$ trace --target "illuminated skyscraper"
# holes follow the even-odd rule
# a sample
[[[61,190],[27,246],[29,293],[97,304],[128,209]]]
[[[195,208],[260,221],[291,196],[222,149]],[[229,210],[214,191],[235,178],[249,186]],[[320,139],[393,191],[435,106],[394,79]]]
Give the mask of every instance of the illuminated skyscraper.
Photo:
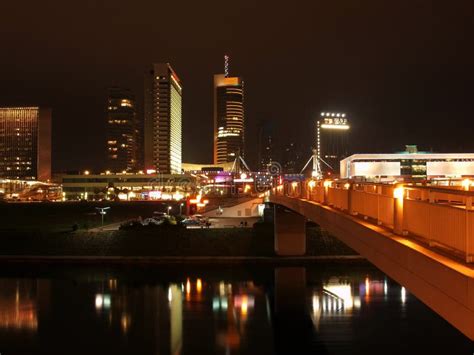
[[[13,107],[9,108],[0,108],[0,178],[38,180],[45,181],[51,179],[51,110],[37,107]]]
[[[244,142],[245,132],[244,109],[244,84],[242,78],[238,77],[230,77],[226,74],[216,74],[214,78],[214,163],[219,164],[235,160],[238,151],[243,158],[244,154]],[[226,73],[228,69],[227,59],[226,61]]]
[[[160,173],[167,174],[177,174],[181,173],[182,156],[182,86],[178,77],[172,68],[168,63],[153,64],[153,68],[145,78],[145,125],[144,129],[145,147],[145,169],[153,169]]]
[[[348,120],[345,113],[322,112],[320,118],[317,122],[316,133],[316,150],[320,163],[321,169],[324,171],[330,171],[334,174],[339,172],[340,161],[348,156],[348,131],[350,128]]]
[[[109,89],[108,98],[106,130],[107,150],[107,169],[115,172],[136,170],[141,167],[139,163],[140,159],[140,151],[141,141],[140,137],[141,131],[137,117],[135,96],[128,90],[115,87]]]

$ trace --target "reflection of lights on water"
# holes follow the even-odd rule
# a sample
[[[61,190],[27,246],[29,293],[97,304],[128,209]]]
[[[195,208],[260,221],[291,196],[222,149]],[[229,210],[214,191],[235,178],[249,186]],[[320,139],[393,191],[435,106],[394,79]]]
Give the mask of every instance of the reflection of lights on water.
[[[219,284],[219,293],[221,296],[225,295],[225,285],[223,281],[222,280]]]
[[[111,295],[97,294],[95,298],[95,308],[99,310],[103,308],[108,309],[110,308],[111,304]]]
[[[386,296],[388,293],[388,285],[387,280],[384,280],[384,295]]]
[[[365,287],[366,297],[369,297],[370,293],[370,282],[368,277],[366,277],[365,282]]]
[[[106,308],[110,308],[111,304],[111,299],[110,295],[104,295],[103,304],[105,309]]]
[[[95,303],[96,309],[98,309],[102,308],[103,303],[103,299],[102,295],[96,295],[95,299]]]
[[[406,300],[406,291],[405,287],[402,286],[401,289],[401,300],[402,304],[405,304]]]
[[[320,307],[319,306],[319,297],[317,295],[313,295],[312,301],[313,311],[315,312],[319,311]]]
[[[189,294],[190,294],[191,290],[191,284],[189,278],[188,278],[186,282],[186,293]]]
[[[242,315],[246,315],[248,310],[248,300],[247,296],[243,296],[242,298],[241,307],[241,311]]]
[[[121,317],[121,328],[124,333],[126,333],[128,330],[130,326],[130,322],[131,320],[130,316],[124,313]]]
[[[198,278],[196,282],[196,289],[198,293],[201,293],[202,289],[202,283],[201,279]]]
[[[234,306],[237,310],[238,309],[240,308],[240,312],[242,316],[246,316],[249,310],[254,307],[255,303],[255,299],[253,296],[244,294],[245,295],[238,295],[234,296]]]
[[[172,300],[172,291],[170,286],[168,289],[168,301],[171,302]]]
[[[214,297],[213,300],[213,311],[218,312],[216,311],[222,310],[226,311],[228,307],[227,297]]]
[[[345,310],[349,310],[353,308],[354,303],[352,293],[352,289],[350,284],[327,284],[322,289],[327,291],[331,294],[337,296],[333,303],[332,299],[330,305],[331,309],[337,308],[338,309],[344,307]]]

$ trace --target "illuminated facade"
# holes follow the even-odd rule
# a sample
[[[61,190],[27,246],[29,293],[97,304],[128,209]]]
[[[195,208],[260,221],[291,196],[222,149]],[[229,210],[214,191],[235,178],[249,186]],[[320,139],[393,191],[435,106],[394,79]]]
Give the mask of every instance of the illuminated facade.
[[[141,144],[141,131],[137,118],[135,97],[129,90],[114,87],[109,89],[108,98],[106,130],[107,162],[106,169],[117,172],[122,171],[129,171],[141,168],[140,160]]]
[[[172,68],[168,63],[153,64],[153,68],[145,79],[145,125],[144,129],[145,149],[145,169],[154,169],[158,172],[164,174],[177,174],[181,173],[182,155],[182,86],[178,77]]]
[[[244,118],[244,84],[242,78],[238,77],[229,77],[224,74],[218,74],[214,76],[214,164],[220,164],[234,160],[239,153],[243,158],[244,154],[245,123]]]
[[[474,154],[470,153],[436,153],[418,152],[415,146],[407,146],[407,151],[393,154],[354,154],[340,161],[341,178],[355,178],[392,180],[400,178],[419,179],[454,178],[470,177],[474,176]]]
[[[51,179],[51,110],[37,107],[13,107],[11,108],[0,108],[0,177],[10,179],[35,180],[45,181]]]
[[[316,133],[316,149],[318,160],[322,161],[321,168],[324,171],[329,171],[337,173],[339,169],[339,162],[348,155],[348,131],[350,127],[345,113],[322,112],[320,118],[317,122]]]
[[[145,174],[141,173],[137,174],[127,173],[107,173],[103,174],[63,174],[58,177],[58,181],[61,185],[63,189],[63,195],[65,200],[75,200],[79,199],[90,200],[101,200],[105,199],[112,200],[181,200],[187,195],[196,193],[197,189],[197,181],[195,177],[191,175],[181,174],[172,175],[168,174]]]

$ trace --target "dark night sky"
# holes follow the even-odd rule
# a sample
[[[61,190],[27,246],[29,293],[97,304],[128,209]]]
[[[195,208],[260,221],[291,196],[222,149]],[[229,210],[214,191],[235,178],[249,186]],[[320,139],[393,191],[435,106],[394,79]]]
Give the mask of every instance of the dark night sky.
[[[354,152],[391,152],[402,149],[404,144],[418,144],[421,149],[440,151],[474,151],[473,94],[474,1],[470,0],[436,1],[401,0],[397,1],[291,1],[283,6],[274,1],[164,1],[86,0],[76,1],[54,0],[18,0],[0,2],[0,105],[37,104],[53,107],[53,170],[99,168],[103,160],[105,94],[107,86],[116,85],[132,88],[142,99],[143,75],[152,62],[169,61],[182,80],[184,88],[184,161],[210,161],[212,153],[212,75],[223,71],[223,54],[231,55],[231,74],[244,76],[246,88],[247,153],[255,152],[257,119],[275,119],[279,128],[276,141],[281,144],[295,140],[310,148],[313,138],[315,118],[322,109],[346,111],[352,122],[351,140]]]

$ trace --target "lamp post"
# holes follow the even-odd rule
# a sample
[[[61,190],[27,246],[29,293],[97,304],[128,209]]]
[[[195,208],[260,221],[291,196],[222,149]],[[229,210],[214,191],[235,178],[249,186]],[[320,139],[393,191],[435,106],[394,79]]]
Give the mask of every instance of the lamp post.
[[[172,208],[172,206],[168,206],[167,209],[167,211],[168,215],[169,215]]]
[[[104,224],[104,217],[107,213],[107,210],[111,208],[110,207],[106,207],[100,208],[101,207],[96,207],[97,210],[99,210],[99,214],[101,215],[102,224],[102,228]]]
[[[179,208],[179,214],[182,215],[182,208],[184,204],[182,203],[180,203]]]

